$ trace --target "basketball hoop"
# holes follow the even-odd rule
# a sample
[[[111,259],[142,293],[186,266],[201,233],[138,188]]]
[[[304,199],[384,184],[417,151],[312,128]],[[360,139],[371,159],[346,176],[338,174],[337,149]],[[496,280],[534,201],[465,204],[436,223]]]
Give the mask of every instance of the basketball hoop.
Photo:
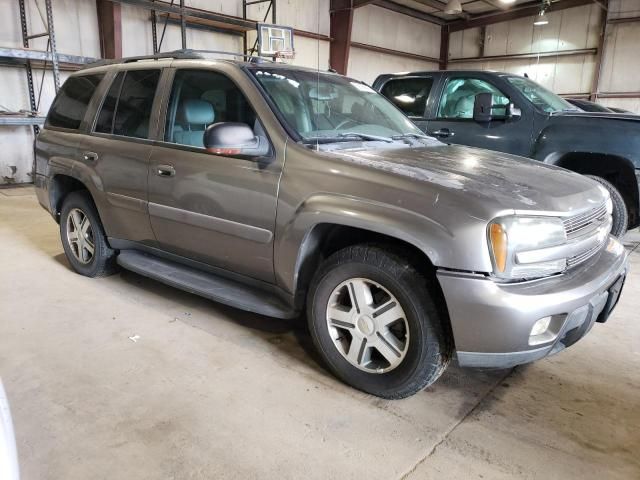
[[[293,60],[295,57],[295,52],[293,51],[276,51],[274,55],[273,56],[276,61],[280,59],[284,61],[285,60]]]
[[[289,27],[277,25],[260,23],[257,27],[258,32],[258,55],[264,57],[271,57],[275,59],[294,59],[295,53],[293,43],[293,29]]]

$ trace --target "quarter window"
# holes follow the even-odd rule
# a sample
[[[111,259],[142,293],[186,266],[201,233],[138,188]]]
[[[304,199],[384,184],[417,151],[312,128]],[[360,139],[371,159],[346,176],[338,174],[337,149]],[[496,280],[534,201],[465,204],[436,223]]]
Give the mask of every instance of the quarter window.
[[[80,126],[88,107],[88,105],[97,87],[104,75],[101,74],[70,77],[63,85],[50,108],[46,123],[46,126],[65,128],[77,130]]]
[[[197,147],[204,147],[204,134],[207,127],[213,123],[224,122],[237,122],[247,124],[255,130],[261,128],[256,121],[256,114],[239,88],[226,76],[216,72],[201,70],[180,70],[175,74],[167,115],[165,134],[165,141],[173,143]]]
[[[433,84],[433,79],[428,77],[420,78],[401,78],[388,81],[380,92],[386,97],[408,116],[423,117],[425,113],[426,104]]]
[[[491,84],[483,80],[472,78],[458,78],[449,80],[443,93],[440,102],[438,113],[438,118],[445,119],[472,119],[475,99],[475,96],[480,93],[491,93],[493,96],[493,104],[492,115],[497,116],[502,116],[506,114],[506,107],[510,100],[499,90]]]

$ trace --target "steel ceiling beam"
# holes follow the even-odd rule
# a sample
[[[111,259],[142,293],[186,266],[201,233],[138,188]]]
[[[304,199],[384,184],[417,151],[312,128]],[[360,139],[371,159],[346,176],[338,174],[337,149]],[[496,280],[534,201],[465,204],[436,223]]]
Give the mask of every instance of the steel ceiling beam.
[[[471,28],[484,26],[493,24],[517,19],[537,15],[540,10],[540,3],[536,1],[506,11],[493,14],[484,14],[472,17],[468,20],[464,21],[455,21],[449,23],[450,31],[453,32]],[[560,0],[552,3],[546,11],[548,12],[559,11],[570,8],[592,4],[594,0]]]
[[[380,7],[415,18],[439,25],[443,25],[447,22],[443,19],[406,6],[394,3],[388,0],[375,0],[373,4]]]

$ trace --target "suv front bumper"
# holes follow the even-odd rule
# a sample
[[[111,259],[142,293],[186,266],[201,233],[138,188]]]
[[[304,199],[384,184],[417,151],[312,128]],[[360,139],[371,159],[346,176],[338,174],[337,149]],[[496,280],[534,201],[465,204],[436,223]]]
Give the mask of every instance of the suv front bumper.
[[[534,281],[515,283],[498,283],[485,276],[440,270],[437,275],[447,303],[459,364],[463,366],[505,368],[533,361],[558,352],[574,343],[585,335],[596,321],[604,322],[616,305],[627,271],[627,254],[622,245],[615,238],[610,237],[607,247],[588,261],[565,274]],[[551,317],[548,330],[541,336],[530,337],[534,323],[546,317]]]

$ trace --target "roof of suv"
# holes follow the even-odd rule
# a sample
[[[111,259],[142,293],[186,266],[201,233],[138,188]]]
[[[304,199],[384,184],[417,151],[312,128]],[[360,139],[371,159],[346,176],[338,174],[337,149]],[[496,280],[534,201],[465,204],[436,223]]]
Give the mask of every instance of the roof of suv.
[[[88,64],[81,70],[83,73],[97,69],[104,69],[104,67],[109,67],[118,68],[124,65],[134,65],[147,64],[151,63],[160,67],[166,67],[171,65],[175,61],[192,61],[200,63],[204,62],[217,63],[224,63],[236,65],[240,67],[257,68],[273,68],[313,72],[317,72],[320,70],[307,67],[275,62],[261,57],[249,56],[231,52],[202,50],[177,50],[175,51],[165,52],[154,55],[131,57],[109,60],[101,60]],[[225,58],[220,58],[220,54],[238,58],[243,58],[242,60]],[[322,73],[336,74],[335,72],[329,71],[322,71]]]

